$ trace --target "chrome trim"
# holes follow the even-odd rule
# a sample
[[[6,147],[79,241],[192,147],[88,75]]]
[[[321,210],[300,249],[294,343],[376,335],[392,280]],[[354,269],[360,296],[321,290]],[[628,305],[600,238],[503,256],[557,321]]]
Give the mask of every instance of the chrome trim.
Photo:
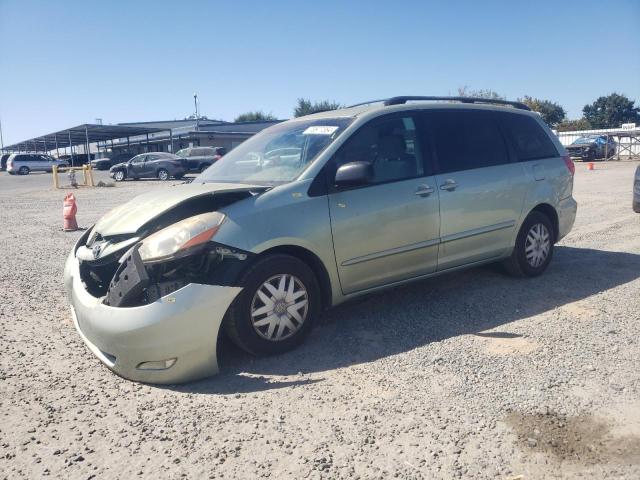
[[[441,243],[444,243],[456,240],[458,240],[490,232],[508,228],[515,226],[515,220],[511,220],[509,221],[503,222],[496,224],[478,228],[454,234],[444,236],[440,238]]]
[[[440,243],[440,238],[430,240],[407,245],[369,254],[342,262],[340,266],[349,266],[368,261],[392,255],[411,251],[436,245]]]

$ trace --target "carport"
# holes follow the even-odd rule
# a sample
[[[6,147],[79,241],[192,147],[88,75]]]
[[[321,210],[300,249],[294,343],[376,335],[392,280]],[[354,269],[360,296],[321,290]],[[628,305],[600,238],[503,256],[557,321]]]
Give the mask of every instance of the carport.
[[[75,165],[74,156],[74,147],[82,145],[85,154],[90,154],[90,144],[96,144],[99,152],[101,145],[106,149],[109,141],[113,148],[113,141],[117,139],[126,139],[129,147],[131,137],[146,136],[146,144],[149,145],[149,135],[168,130],[170,137],[170,142],[173,143],[172,133],[170,129],[130,126],[91,124],[83,124],[77,126],[33,138],[5,147],[4,151],[19,153],[24,152],[47,153],[56,150],[56,157],[60,157],[60,149],[70,148],[72,166]]]

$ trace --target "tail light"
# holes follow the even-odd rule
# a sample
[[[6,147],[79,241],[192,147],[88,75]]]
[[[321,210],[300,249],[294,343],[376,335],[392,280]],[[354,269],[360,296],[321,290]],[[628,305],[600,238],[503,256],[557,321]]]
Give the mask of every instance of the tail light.
[[[568,155],[561,156],[565,164],[571,175],[575,175],[575,165],[574,163]]]

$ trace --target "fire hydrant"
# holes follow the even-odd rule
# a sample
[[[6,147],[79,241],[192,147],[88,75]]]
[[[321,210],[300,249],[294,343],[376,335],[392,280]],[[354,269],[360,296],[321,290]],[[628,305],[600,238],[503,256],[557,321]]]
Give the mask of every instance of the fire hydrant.
[[[78,230],[76,218],[77,207],[75,197],[72,193],[68,193],[64,198],[63,207],[63,231],[74,231]]]

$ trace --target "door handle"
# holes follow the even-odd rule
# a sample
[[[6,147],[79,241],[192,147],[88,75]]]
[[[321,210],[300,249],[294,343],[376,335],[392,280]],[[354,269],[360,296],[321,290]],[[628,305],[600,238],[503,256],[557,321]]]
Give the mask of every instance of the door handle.
[[[422,197],[424,197],[428,196],[434,192],[434,188],[427,185],[419,185],[415,192],[415,195]]]
[[[456,189],[458,185],[455,181],[451,179],[447,179],[444,183],[440,185],[440,190],[452,191]]]

